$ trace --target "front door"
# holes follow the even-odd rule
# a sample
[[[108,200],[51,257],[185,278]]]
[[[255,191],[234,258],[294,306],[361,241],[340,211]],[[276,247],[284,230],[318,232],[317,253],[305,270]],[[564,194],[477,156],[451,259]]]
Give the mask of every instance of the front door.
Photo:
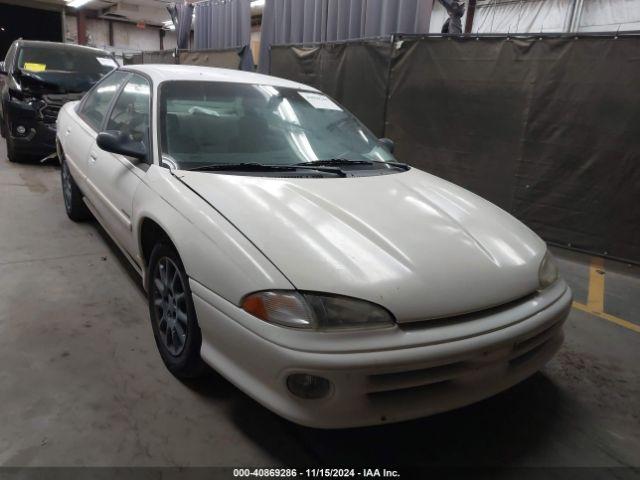
[[[77,113],[80,118],[78,122],[67,121],[64,125],[60,125],[61,129],[58,135],[64,150],[65,156],[72,174],[85,195],[94,202],[94,195],[90,188],[87,188],[86,179],[88,165],[87,161],[90,149],[95,143],[95,138],[103,123],[116,94],[130,74],[122,71],[115,71],[106,77],[90,91],[78,107]]]
[[[134,195],[144,176],[149,165],[143,160],[139,160],[101,150],[94,141],[89,153],[88,162],[88,180],[96,194],[95,207],[113,238],[131,257],[135,258],[136,247],[133,236],[131,219]],[[122,89],[109,114],[105,130],[122,132],[133,140],[143,142],[149,153],[150,97],[150,83],[143,77],[133,73]]]

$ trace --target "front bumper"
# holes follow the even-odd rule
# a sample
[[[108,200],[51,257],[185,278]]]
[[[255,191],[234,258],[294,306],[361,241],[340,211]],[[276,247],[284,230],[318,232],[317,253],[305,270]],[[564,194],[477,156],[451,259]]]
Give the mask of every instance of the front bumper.
[[[56,151],[56,120],[58,112],[64,103],[78,98],[80,94],[53,94],[41,96],[42,98],[25,101],[11,99],[5,103],[6,115],[9,120],[8,131],[14,148],[18,154],[38,156],[44,157]],[[17,130],[19,126],[25,127],[26,133],[21,135]]]
[[[27,155],[39,156],[43,157],[55,152],[56,148],[55,140],[56,136],[56,126],[47,124],[35,120],[15,119],[12,122],[10,133],[12,143],[17,153]],[[26,135],[16,135],[15,128],[19,125],[24,125],[27,131]]]
[[[192,291],[202,333],[202,358],[230,381],[269,409],[296,423],[319,428],[340,428],[362,426],[413,419],[453,409],[479,401],[513,386],[542,368],[559,349],[563,340],[562,327],[570,309],[572,294],[565,281],[559,281],[547,290],[510,305],[453,321],[423,322],[417,325],[395,327],[384,332],[362,332],[337,334],[347,338],[344,342],[332,333],[294,331],[266,324],[219,297],[192,279]],[[332,383],[332,392],[321,400],[304,400],[289,393],[285,379],[292,373],[309,373],[329,379]],[[388,338],[386,349],[381,340]]]

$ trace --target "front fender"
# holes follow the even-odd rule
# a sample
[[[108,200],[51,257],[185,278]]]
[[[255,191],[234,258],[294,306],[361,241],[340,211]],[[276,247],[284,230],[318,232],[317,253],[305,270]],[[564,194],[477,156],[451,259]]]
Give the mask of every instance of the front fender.
[[[134,239],[138,247],[137,260],[145,273],[147,268],[142,252],[141,230],[144,219],[153,220],[165,231],[176,247],[189,276],[227,300],[237,305],[247,293],[269,289],[290,289],[295,288],[288,280],[251,242],[216,210],[171,174],[168,170],[153,164],[146,173],[145,180],[136,191],[133,204],[132,223]]]

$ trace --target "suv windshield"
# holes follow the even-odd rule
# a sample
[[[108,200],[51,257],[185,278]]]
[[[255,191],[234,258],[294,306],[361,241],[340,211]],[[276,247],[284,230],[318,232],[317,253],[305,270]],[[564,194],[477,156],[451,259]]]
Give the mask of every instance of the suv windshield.
[[[252,163],[275,165],[291,165],[322,160],[343,160],[377,162],[396,162],[392,154],[379,143],[377,138],[351,114],[343,109],[323,94],[295,89],[254,84],[190,81],[171,81],[162,84],[160,97],[161,145],[163,156],[168,157],[180,168],[196,168],[202,165]]]
[[[95,52],[78,48],[74,48],[35,46],[22,46],[19,51],[17,64],[17,68],[30,72],[47,72],[51,71],[64,72],[73,72],[98,77],[102,76],[117,67],[115,60],[106,53]]]

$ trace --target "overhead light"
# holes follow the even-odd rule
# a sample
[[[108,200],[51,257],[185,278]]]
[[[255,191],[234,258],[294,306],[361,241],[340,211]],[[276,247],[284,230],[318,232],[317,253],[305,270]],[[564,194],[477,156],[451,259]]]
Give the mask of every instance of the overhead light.
[[[254,7],[259,7],[264,6],[265,2],[265,0],[252,0],[251,2],[251,6]]]
[[[64,0],[67,2],[67,6],[74,8],[79,8],[93,0]]]

